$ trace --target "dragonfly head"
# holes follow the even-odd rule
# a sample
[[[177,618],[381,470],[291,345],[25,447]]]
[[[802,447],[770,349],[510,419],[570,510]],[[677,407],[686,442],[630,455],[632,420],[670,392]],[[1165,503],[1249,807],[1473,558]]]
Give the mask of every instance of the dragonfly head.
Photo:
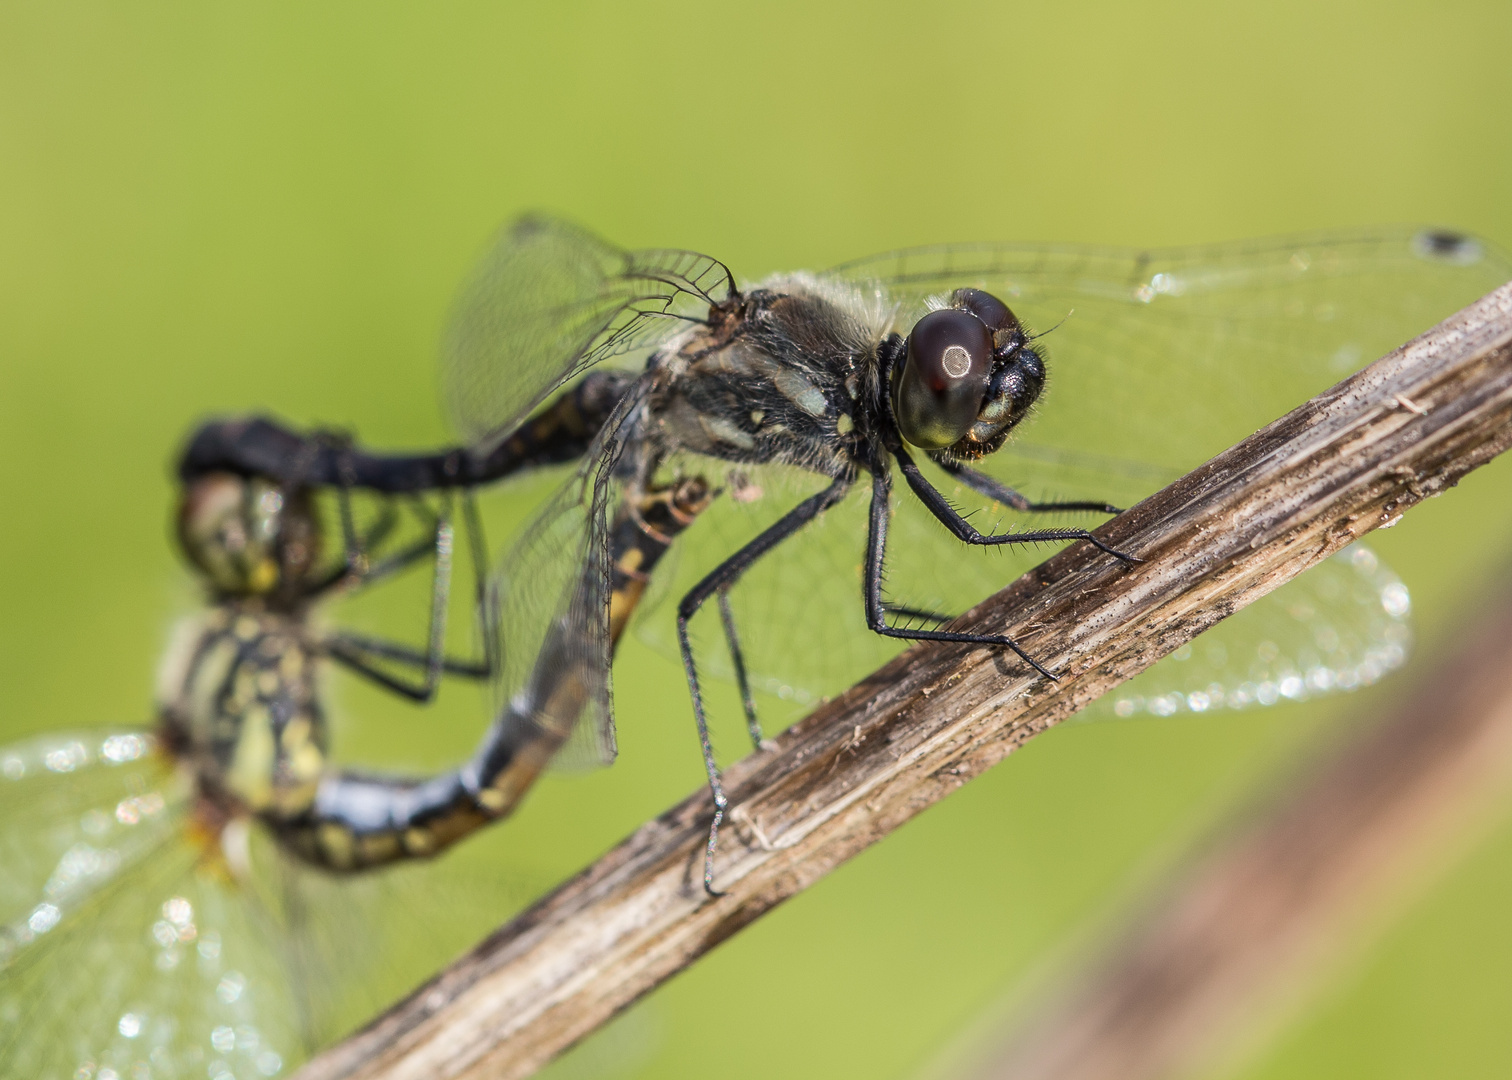
[[[220,594],[236,596],[267,596],[283,587],[301,584],[318,560],[319,533],[307,493],[291,492],[260,476],[249,478],[226,472],[211,472],[198,477],[186,486],[178,518],[178,537],[186,555]]]
[[[908,337],[901,366],[893,368],[892,403],[900,434],[910,443],[924,450],[949,450],[953,457],[973,460],[998,449],[1014,425],[1027,414],[1042,389],[1045,375],[1042,357],[1030,346],[1027,334],[1010,309],[993,295],[974,288],[961,288],[952,293],[950,306],[926,314],[915,324]]]

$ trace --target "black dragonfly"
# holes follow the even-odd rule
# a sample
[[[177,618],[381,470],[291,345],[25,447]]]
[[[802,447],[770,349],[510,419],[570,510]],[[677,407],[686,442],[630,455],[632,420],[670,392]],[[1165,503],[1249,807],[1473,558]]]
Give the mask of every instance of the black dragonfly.
[[[528,464],[575,463],[571,475],[496,562],[488,619],[496,627],[499,709],[512,708],[551,642],[571,641],[574,669],[592,673],[577,705],[592,718],[553,717],[590,758],[613,758],[611,532],[614,510],[680,478],[722,469],[724,498],[702,516],[669,588],[680,596],[670,639],[685,669],[714,808],[703,881],[712,894],[717,833],[727,807],[706,718],[693,616],[715,599],[728,670],[739,686],[750,738],[762,746],[752,687],[800,699],[836,688],[909,640],[947,640],[1004,648],[1048,678],[1031,649],[1005,636],[955,633],[947,621],[1024,566],[990,554],[1082,539],[1127,563],[1138,554],[1111,550],[1071,516],[1112,513],[1510,277],[1506,262],[1479,241],[1452,233],[1406,229],[1150,252],[973,243],[897,252],[819,273],[780,274],[743,289],[719,260],[683,250],[624,252],[567,223],[529,216],[508,227],[464,289],[444,346],[443,383],[465,446],[428,456],[310,455],[301,437],[264,420],[210,426],[197,438],[186,467],[277,471],[298,451],[310,481],[396,492],[483,484]],[[1367,554],[1353,553],[1339,581],[1281,603],[1292,625],[1186,671],[1181,693],[1120,698],[1153,712],[1243,707],[1371,682],[1405,656],[1405,590]],[[369,809],[400,822],[406,805],[371,791]],[[1034,443],[1007,438],[1034,411]],[[846,610],[871,636],[836,629]],[[895,470],[914,498],[894,498]],[[1212,679],[1225,665],[1250,677]]]

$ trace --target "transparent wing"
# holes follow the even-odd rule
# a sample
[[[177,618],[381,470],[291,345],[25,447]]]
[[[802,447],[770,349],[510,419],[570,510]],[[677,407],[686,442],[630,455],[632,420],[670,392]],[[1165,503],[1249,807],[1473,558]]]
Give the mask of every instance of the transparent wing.
[[[614,470],[643,408],[643,389],[635,388],[621,402],[578,468],[524,527],[497,562],[490,586],[491,616],[497,621],[501,658],[495,670],[496,711],[528,707],[536,722],[569,737],[558,765],[596,765],[612,762],[617,752],[613,719],[611,670],[613,646],[610,636],[610,528],[621,490]]]
[[[621,251],[572,224],[532,214],[506,227],[463,287],[443,342],[442,375],[444,397],[459,432],[469,441],[488,447],[505,437],[564,382],[608,357],[650,347],[679,330],[688,318],[704,319],[710,304],[727,296],[733,285],[728,270],[714,258],[690,252],[671,250]]]
[[[1028,327],[1051,331],[1036,345],[1047,354],[1048,390],[1036,413],[982,469],[1037,501],[1098,500],[1126,507],[1512,277],[1507,260],[1475,240],[1402,229],[1339,236],[1241,243],[1159,252],[997,245],[961,245],[896,253],[839,268],[833,274],[890,306],[896,327],[904,333],[931,300],[966,284],[984,288],[1007,300]],[[749,666],[760,686],[803,705],[844,687],[898,651],[899,646],[864,630],[860,586],[867,493],[858,492],[750,571],[731,594]],[[1253,669],[1268,654],[1277,687],[1299,671],[1309,695],[1352,682],[1323,673],[1367,672],[1399,663],[1408,645],[1389,571],[1355,589],[1339,584],[1348,564],[1330,563],[1259,602],[1200,641],[1226,645],[1159,664],[1120,700],[1160,701],[1225,687],[1225,702],[1247,682],[1259,687],[1271,677]],[[954,541],[904,488],[894,492],[886,599],[916,612],[956,615],[1049,555],[1051,547],[971,549]],[[676,596],[783,508],[764,495],[751,503],[724,500],[691,528],[676,579],[658,589]],[[926,461],[924,471],[984,531],[1097,525],[1099,514],[1023,515],[990,504]],[[712,672],[728,671],[716,616],[704,616],[699,639],[701,664]],[[675,656],[669,614],[642,619],[641,635]],[[753,486],[771,493],[795,486],[762,470]],[[1294,618],[1290,612],[1326,609],[1324,621]],[[1319,653],[1318,635],[1341,644]]]
[[[289,857],[266,830],[254,826],[251,848],[253,872],[250,883],[285,968],[287,992],[305,1023],[308,1054],[329,1045],[368,1022],[552,886],[556,880],[541,872],[530,872],[513,861],[450,853],[438,860],[407,861],[355,874],[334,874]],[[298,1060],[285,1056],[289,1067]]]
[[[204,859],[189,812],[189,787],[143,733],[88,734],[0,749],[0,846],[7,872],[0,876],[4,925],[0,935],[0,1057],[15,1076],[105,1076],[202,1077],[219,1061],[236,1076],[274,1076],[304,1051],[306,1033],[278,949],[267,949],[268,930],[240,887]]]
[[[1027,327],[1042,332],[1049,376],[1043,404],[1015,439],[1076,454],[1144,461],[1183,472],[1511,278],[1508,260],[1476,239],[1405,228],[1150,251],[1018,245],[956,245],[897,252],[837,268],[833,274],[887,298],[904,333],[929,300],[966,284],[984,288],[1007,301]],[[984,466],[1007,465],[1009,458],[998,454]]]
[[[1364,543],[1355,543],[1247,609],[1241,618],[1224,621],[1149,670],[1094,703],[1082,714],[1090,719],[1109,714],[1124,717],[1238,710],[1312,698],[1372,684],[1404,663],[1411,645],[1410,596],[1406,587]]]
[[[218,843],[212,823],[195,812],[192,780],[142,731],[56,735],[0,749],[0,1033],[0,1056],[6,1076],[199,1078],[280,1076],[408,990],[550,884],[470,874],[450,859],[359,875],[333,875],[290,859],[259,824],[235,823]]]

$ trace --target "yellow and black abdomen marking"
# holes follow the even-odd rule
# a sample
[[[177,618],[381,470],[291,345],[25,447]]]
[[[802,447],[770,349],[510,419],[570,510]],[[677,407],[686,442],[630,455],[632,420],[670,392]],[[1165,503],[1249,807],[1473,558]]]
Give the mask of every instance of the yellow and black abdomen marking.
[[[602,673],[583,670],[599,650],[587,646],[583,636],[602,633],[602,627],[579,625],[570,614],[562,618],[547,636],[530,678],[498,716],[470,763],[427,780],[409,781],[347,773],[324,776],[308,811],[292,819],[271,818],[284,841],[304,858],[337,869],[358,869],[401,859],[432,855],[479,827],[510,813],[570,734]],[[653,568],[678,534],[712,501],[713,493],[700,477],[650,491],[621,506],[611,529],[609,593],[605,598],[602,583],[581,582],[579,594],[607,601],[609,643],[612,650],[644,592]]]

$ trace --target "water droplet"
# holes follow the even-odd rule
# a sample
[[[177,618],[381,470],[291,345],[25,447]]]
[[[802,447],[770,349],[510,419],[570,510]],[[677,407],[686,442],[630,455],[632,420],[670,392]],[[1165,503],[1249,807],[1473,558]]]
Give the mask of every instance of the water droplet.
[[[34,933],[38,934],[45,933],[57,926],[61,918],[61,911],[57,906],[50,903],[44,903],[36,906],[28,917],[27,926]]]
[[[233,970],[225,974],[218,983],[216,990],[217,997],[224,1003],[231,1004],[237,1001],[245,990],[247,983],[246,977],[239,972]]]
[[[191,903],[183,897],[174,897],[164,903],[162,909],[164,917],[176,927],[185,927],[192,921],[193,911]]]
[[[1411,604],[1409,591],[1404,584],[1398,582],[1387,585],[1382,589],[1380,594],[1382,609],[1393,618],[1399,619],[1403,618],[1410,612]]]

